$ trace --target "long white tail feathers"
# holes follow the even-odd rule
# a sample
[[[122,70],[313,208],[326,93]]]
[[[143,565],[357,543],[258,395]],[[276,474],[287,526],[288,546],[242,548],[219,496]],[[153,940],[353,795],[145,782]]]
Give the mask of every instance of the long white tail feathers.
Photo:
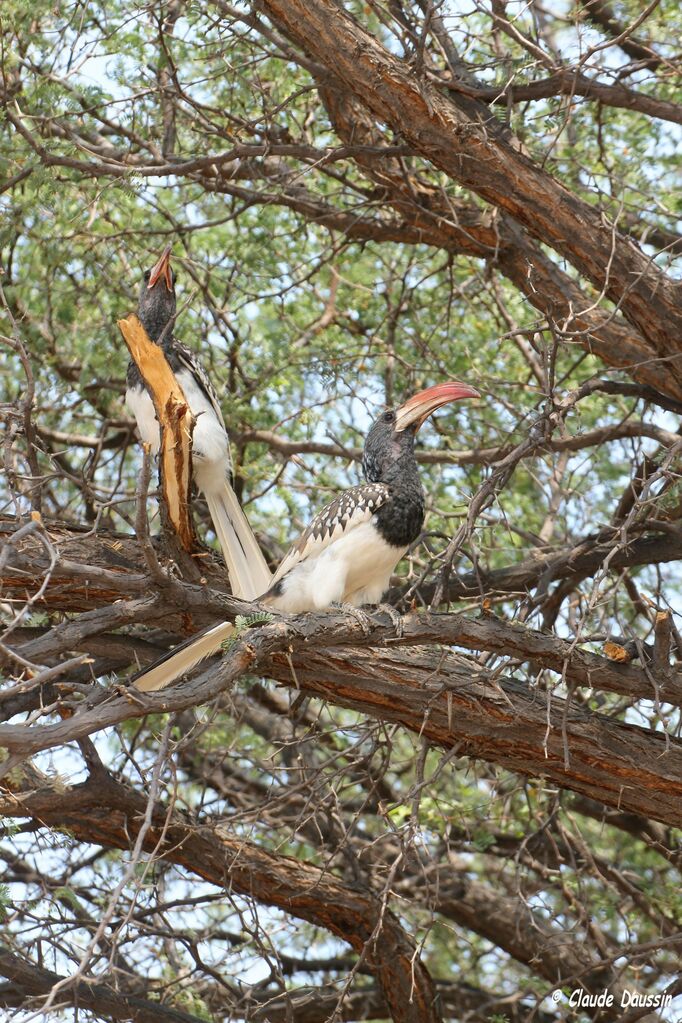
[[[245,600],[255,600],[270,588],[272,576],[245,515],[230,485],[226,482],[224,488],[216,493],[204,493],[226,563],[234,595]],[[210,628],[200,635],[189,639],[153,665],[149,670],[141,672],[131,680],[140,691],[150,692],[163,689],[191,670],[201,661],[217,652],[222,644],[234,632],[234,626],[228,621]]]
[[[272,576],[247,519],[230,485],[226,482],[224,488],[216,493],[205,493],[210,513],[228,570],[233,594],[245,600],[254,600],[266,592],[271,584]]]
[[[222,643],[235,631],[232,623],[224,622],[210,628],[200,635],[192,637],[158,661],[147,671],[142,672],[131,680],[140,691],[149,692],[163,689],[188,672],[200,662],[218,651]]]

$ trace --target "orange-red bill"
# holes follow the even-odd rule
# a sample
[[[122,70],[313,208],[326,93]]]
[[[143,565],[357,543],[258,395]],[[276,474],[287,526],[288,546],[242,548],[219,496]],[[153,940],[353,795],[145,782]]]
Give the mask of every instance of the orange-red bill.
[[[154,287],[161,277],[165,278],[166,287],[170,292],[173,288],[170,265],[170,258],[172,246],[168,245],[163,251],[159,259],[152,269],[150,273],[149,281],[147,286],[149,290]]]
[[[400,432],[413,425],[419,429],[426,419],[443,406],[451,402],[465,398],[477,398],[481,396],[477,390],[469,385],[455,381],[450,381],[421,391],[409,398],[396,410],[395,432]]]

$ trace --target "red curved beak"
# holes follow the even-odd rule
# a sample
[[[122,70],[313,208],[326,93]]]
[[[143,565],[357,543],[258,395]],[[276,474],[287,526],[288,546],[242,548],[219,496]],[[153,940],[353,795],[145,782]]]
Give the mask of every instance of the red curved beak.
[[[152,269],[147,287],[149,289],[153,288],[162,276],[165,280],[166,286],[169,292],[173,289],[170,265],[170,257],[172,246],[168,245],[163,251],[159,259]]]
[[[453,401],[465,398],[477,398],[482,395],[473,387],[456,381],[450,381],[424,390],[414,395],[401,405],[396,411],[395,432],[402,432],[408,427],[416,424],[417,431],[423,424],[436,410]]]

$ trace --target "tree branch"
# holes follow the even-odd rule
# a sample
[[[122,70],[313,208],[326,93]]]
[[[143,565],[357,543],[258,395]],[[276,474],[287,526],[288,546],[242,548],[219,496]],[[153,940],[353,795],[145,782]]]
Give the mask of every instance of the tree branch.
[[[4,945],[0,945],[0,975],[7,977],[11,984],[0,986],[0,1005],[7,1007],[20,1007],[42,995],[47,995],[56,984],[64,984],[59,989],[60,1002],[83,1009],[89,1009],[100,1017],[116,1021],[127,1021],[134,1019],[136,1023],[201,1023],[199,1017],[134,995],[126,994],[116,990],[109,985],[88,980],[79,980],[69,984],[67,978],[41,967],[14,953]]]
[[[558,96],[588,98],[610,107],[633,110],[648,116],[669,121],[678,124],[682,123],[682,105],[661,99],[644,92],[634,90],[623,85],[602,82],[567,68],[559,70],[543,79],[521,84],[514,82],[498,86],[471,86],[456,79],[445,79],[434,75],[434,80],[449,90],[490,103],[505,105]]]
[[[266,851],[239,836],[233,837],[221,825],[199,829],[185,822],[176,814],[169,817],[167,808],[158,805],[153,808],[152,823],[143,837],[143,849],[177,864],[213,884],[250,897],[319,926],[350,944],[375,975],[395,1023],[440,1023],[432,980],[419,958],[413,941],[407,936],[394,914],[371,893],[344,884],[327,871],[299,860]],[[137,838],[147,813],[147,800],[108,775],[100,774],[82,784],[70,787],[64,794],[52,788],[0,798],[0,809],[13,817],[34,816],[42,826],[66,828],[79,840],[128,850]]]
[[[332,0],[261,0],[261,7],[307,52],[344,83],[344,87],[377,117],[389,123],[424,158],[487,201],[507,211],[532,236],[558,251],[617,306],[650,344],[655,354],[668,360],[670,372],[682,380],[682,357],[678,340],[682,333],[682,316],[676,296],[676,285],[629,241],[619,236],[613,225],[605,224],[603,214],[588,205],[511,145],[486,106],[470,98],[451,93],[449,102],[432,83],[417,78],[410,67],[379,44],[349,13]]]
[[[542,696],[513,678],[492,686],[487,671],[472,677],[471,664],[463,668],[460,656],[424,649],[425,644],[454,644],[474,649],[496,650],[558,672],[568,685],[597,687],[626,695],[679,703],[682,686],[678,675],[657,680],[649,672],[580,650],[569,642],[488,616],[472,619],[462,615],[407,615],[401,644],[419,644],[408,651],[376,649],[383,640],[396,642],[392,620],[386,616],[366,633],[352,616],[328,614],[298,616],[246,631],[214,670],[210,668],[193,681],[153,694],[113,691],[109,699],[56,724],[37,726],[0,726],[0,742],[17,758],[84,737],[112,725],[150,713],[174,712],[207,702],[231,686],[241,675],[259,673],[293,688],[303,685],[311,694],[378,719],[398,722],[437,745],[487,760],[527,775],[548,777],[565,788],[676,826],[682,823],[682,744],[670,736],[599,717],[547,693]],[[357,649],[359,643],[374,650]]]

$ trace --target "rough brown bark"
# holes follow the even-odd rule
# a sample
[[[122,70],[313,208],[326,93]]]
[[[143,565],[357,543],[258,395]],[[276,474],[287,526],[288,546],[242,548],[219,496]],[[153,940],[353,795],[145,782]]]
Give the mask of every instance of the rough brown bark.
[[[6,985],[0,984],[0,1007],[22,1007],[31,999],[42,995],[47,996],[56,984],[61,984],[58,1002],[94,1011],[99,1017],[116,1021],[134,1021],[138,1023],[200,1023],[197,1016],[149,1001],[141,997],[116,991],[112,986],[83,980],[72,983],[66,982],[64,977],[14,953],[10,949],[0,945],[0,975],[9,979],[10,983]]]
[[[555,327],[608,364],[626,369],[634,379],[682,398],[682,381],[661,372],[652,347],[616,313],[602,310],[565,271],[559,268],[521,226],[500,210],[489,212],[473,209],[460,202],[454,202],[440,190],[423,184],[416,175],[410,175],[396,157],[378,160],[360,147],[354,159],[369,177],[385,190],[387,199],[408,228],[418,232],[418,240],[452,253],[478,257],[497,267]],[[367,150],[379,146],[381,136],[367,106],[339,83],[332,86],[327,79],[320,87],[320,94],[339,137],[348,144],[362,142]]]
[[[665,100],[677,57],[662,59],[604,3],[588,4],[617,43],[605,51],[540,3],[509,19],[502,0],[461,18],[472,45],[460,60],[436,4],[264,3],[292,39],[248,8],[214,0],[207,10],[173,2],[150,9],[144,36],[159,43],[141,88],[113,105],[57,62],[38,65],[34,46],[0,84],[18,146],[9,186],[14,228],[3,254],[8,313],[26,335],[27,400],[7,387],[5,460],[19,513],[42,492],[43,519],[0,528],[1,598],[9,628],[2,640],[1,736],[12,752],[0,766],[21,838],[0,850],[13,896],[0,964],[17,982],[0,985],[0,1005],[40,1011],[58,982],[66,1009],[124,1019],[187,1021],[166,1004],[232,1018],[319,1023],[328,1018],[427,1017],[436,996],[453,1016],[555,1019],[537,1010],[549,987],[664,987],[673,973],[680,935],[667,885],[680,856],[672,825],[681,823],[682,747],[676,733],[682,696],[682,642],[674,618],[674,571],[655,568],[682,555],[676,437],[659,426],[660,409],[680,415],[679,334],[669,315],[669,281],[597,217],[610,209],[662,266],[677,245],[664,188],[639,192],[617,143],[628,140],[652,172],[666,152],[643,139],[644,110],[678,120],[679,108]],[[325,460],[361,456],[351,424],[321,443],[312,419],[289,420],[320,387],[315,374],[359,368],[350,390],[394,393],[418,376],[458,371],[467,350],[490,398],[489,414],[462,414],[466,443],[440,419],[437,444],[421,454],[433,528],[405,562],[389,599],[406,614],[402,639],[381,611],[361,622],[336,612],[253,627],[193,680],[142,702],[124,676],[212,621],[256,610],[226,596],[225,572],[209,557],[179,559],[171,539],[148,542],[143,522],[148,462],[138,492],[137,540],[101,529],[108,522],[131,524],[130,432],[106,377],[111,362],[83,354],[79,327],[96,321],[103,260],[133,269],[159,232],[183,244],[192,324],[222,340],[207,352],[230,394],[230,432],[255,500],[258,478],[280,487],[269,463],[307,452],[323,457],[298,468],[288,515],[296,521],[313,472]],[[454,575],[436,593],[468,602],[463,615],[421,615],[415,608],[436,598],[433,581],[465,498],[447,462],[486,467],[502,458],[517,475],[469,471],[470,515],[444,558]],[[52,186],[82,203],[92,189],[92,220],[68,222],[69,267],[56,261],[57,231],[36,220],[34,205]],[[284,243],[293,260],[279,296],[262,276],[280,240],[302,224],[313,245]],[[83,787],[44,778],[24,755],[45,748],[58,771],[80,756],[91,775]],[[419,927],[430,966],[491,988],[487,993],[431,981],[420,970],[409,928]],[[203,82],[171,26],[183,11],[202,34]],[[302,918],[325,930],[314,960],[296,954]],[[645,45],[645,75],[617,65],[616,44]],[[235,977],[258,954],[271,975],[251,991]],[[110,278],[103,306],[127,308],[130,282]],[[143,854],[163,860],[152,872],[128,851],[151,819]],[[589,353],[634,378],[597,381]],[[469,60],[502,77],[498,95],[471,76]],[[503,123],[506,116],[547,160],[529,158]],[[608,638],[633,660],[620,665],[598,655]],[[206,216],[183,217],[182,191],[188,187]],[[60,984],[81,956],[84,935],[94,941],[74,983]],[[105,774],[89,735],[116,724],[96,744],[121,785]],[[49,524],[47,514],[79,517],[92,531]],[[205,244],[248,237],[249,254]],[[324,488],[344,471],[337,460],[317,480]],[[270,410],[262,403],[279,379],[287,386]],[[169,175],[172,202],[148,188]],[[253,326],[249,304],[262,297],[265,318]],[[43,17],[73,27],[59,3]],[[49,107],[36,86],[49,72]],[[609,102],[641,112],[637,117],[607,110]],[[314,868],[272,855],[277,847]],[[567,100],[532,102],[554,90]],[[262,265],[253,245],[271,244]]]
[[[41,598],[40,607],[67,612],[83,612],[110,606],[123,597],[133,598],[147,594],[152,587],[138,540],[130,534],[116,533],[102,529],[94,534],[91,529],[61,522],[42,523],[50,544],[58,556],[50,575],[49,585]],[[25,601],[28,578],[33,581],[42,579],[49,570],[50,562],[44,545],[37,537],[37,528],[15,541],[14,537],[22,527],[17,518],[0,517],[0,538],[5,545],[0,577],[3,599]],[[224,567],[211,557],[202,554],[201,561],[202,575],[213,592],[229,592]],[[161,535],[151,541],[162,566],[170,569],[173,561],[166,540]],[[169,619],[169,628],[178,623],[179,618]]]
[[[395,1023],[437,1023],[441,1018],[431,977],[419,958],[414,942],[408,937],[391,910],[370,892],[345,885],[328,872],[305,862],[266,851],[253,843],[235,837],[219,826],[197,828],[156,805],[143,844],[144,851],[165,858],[217,886],[251,897],[324,928],[350,944],[374,974]],[[0,801],[0,808],[11,817],[33,817],[40,825],[66,829],[79,840],[127,850],[134,843],[147,814],[147,802],[142,796],[111,778],[106,772],[98,772],[86,782],[61,793],[52,788],[22,794],[21,787]]]
[[[347,655],[342,649],[292,658],[299,684],[312,694],[385,720],[395,721],[438,746],[489,761],[522,774],[544,777],[561,786],[614,807],[677,826],[682,825],[682,743],[662,735],[615,722],[509,680],[495,686],[483,674],[473,681],[471,667],[465,669],[454,655],[413,649],[408,660],[397,652],[364,651]],[[272,655],[265,669],[270,677],[291,685],[291,666],[286,656]]]
[[[667,685],[675,692],[680,683],[668,677],[660,684],[649,673],[580,651],[561,650],[552,640],[530,630],[485,618],[481,622],[459,615],[427,616],[414,615],[406,620],[403,650],[357,649],[357,644],[375,645],[394,636],[392,623],[375,627],[368,636],[356,621],[350,626],[344,615],[301,616],[247,631],[223,659],[222,665],[193,681],[143,698],[131,691],[110,697],[60,723],[41,726],[0,726],[0,740],[17,759],[89,735],[108,726],[150,713],[179,711],[209,701],[246,673],[257,673],[376,718],[396,722],[440,747],[483,759],[525,775],[545,777],[567,789],[619,808],[675,826],[682,826],[682,743],[667,735],[620,723],[512,679],[493,682],[488,672],[476,672],[456,654],[418,646],[405,655],[405,642],[458,644],[486,650],[497,644],[536,664],[546,664],[563,673],[568,685],[594,685],[631,693],[647,684],[649,698],[667,699]]]
[[[677,284],[665,276],[629,239],[620,235],[615,227],[604,222],[603,216],[511,145],[486,105],[456,94],[446,96],[426,78],[415,75],[413,69],[385,49],[336,0],[261,0],[260,6],[306,52],[343,83],[345,88],[377,117],[389,123],[423,157],[487,201],[507,212],[536,239],[553,247],[615,304],[648,342],[657,358],[666,359],[666,372],[682,380],[682,356],[679,350],[682,323]]]

